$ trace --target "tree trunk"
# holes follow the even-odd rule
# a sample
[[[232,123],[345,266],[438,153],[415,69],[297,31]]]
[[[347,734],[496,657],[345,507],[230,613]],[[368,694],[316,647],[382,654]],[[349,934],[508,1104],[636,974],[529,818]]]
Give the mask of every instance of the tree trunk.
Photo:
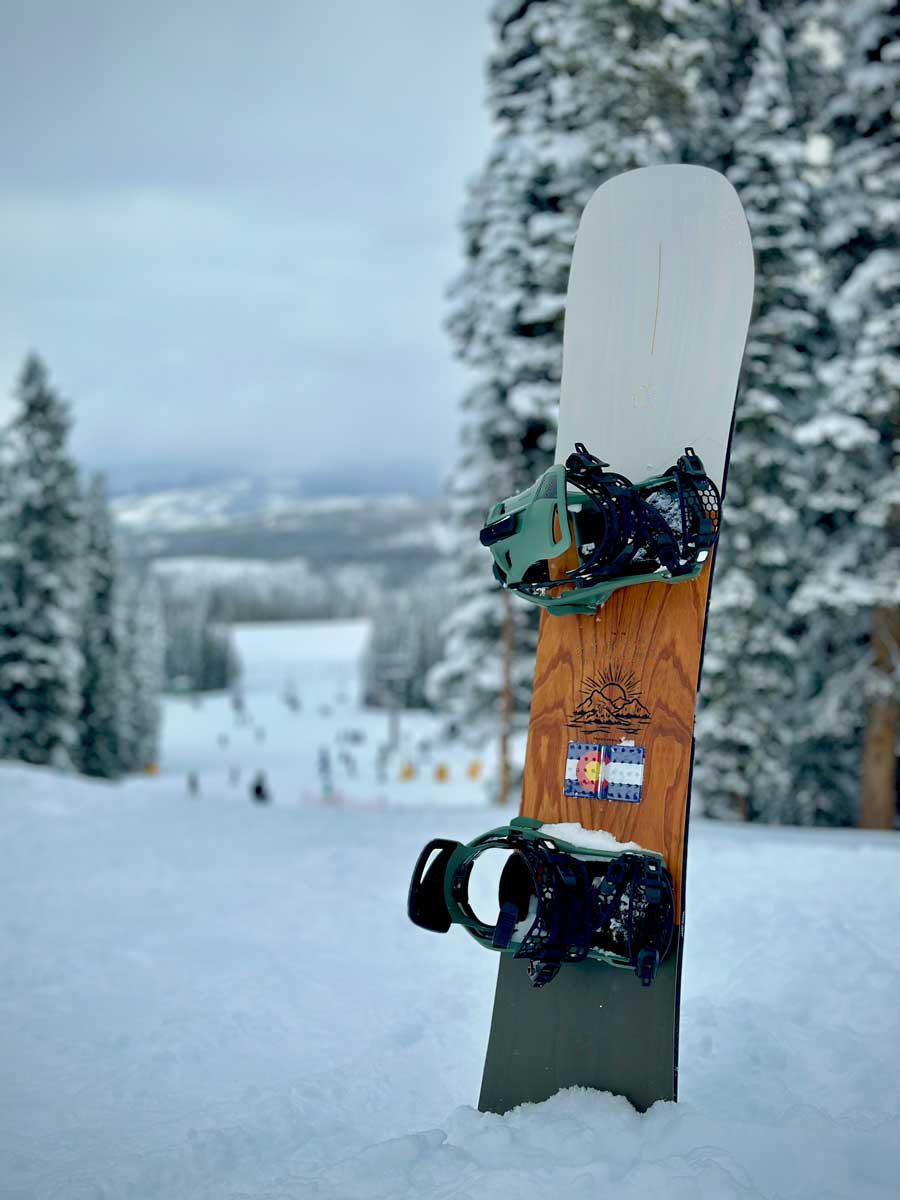
[[[498,804],[505,804],[508,798],[510,787],[509,741],[510,742],[513,711],[512,666],[514,642],[513,629],[513,614],[509,593],[505,588],[502,592],[503,614],[501,641],[502,683],[500,700],[499,765],[498,793],[496,799]]]
[[[900,606],[877,608],[873,614],[872,637],[873,664],[879,684],[879,689],[869,709],[862,761],[859,827],[874,829],[891,829],[895,827],[897,799],[896,788],[896,749],[900,725],[900,702],[897,698],[894,680],[900,648]]]

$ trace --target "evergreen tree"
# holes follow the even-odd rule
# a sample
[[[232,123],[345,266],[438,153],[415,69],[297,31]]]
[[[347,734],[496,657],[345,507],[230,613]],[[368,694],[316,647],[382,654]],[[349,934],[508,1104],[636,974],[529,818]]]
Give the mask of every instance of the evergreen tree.
[[[810,227],[811,187],[806,171],[806,135],[794,112],[782,29],[772,17],[757,11],[759,26],[752,73],[734,128],[733,162],[728,174],[740,194],[751,227],[757,260],[756,307],[745,356],[724,509],[723,536],[718,556],[703,681],[704,706],[699,718],[698,784],[710,807],[716,803],[751,818],[798,819],[791,766],[797,717],[797,626],[789,604],[808,568],[808,547],[799,511],[809,484],[798,456],[792,430],[812,411],[815,380],[816,290],[820,284],[814,229]]]
[[[577,11],[577,38],[582,58],[582,121],[590,144],[591,160],[601,180],[625,170],[662,163],[693,162],[716,167],[720,151],[720,106],[725,92],[732,94],[733,81],[719,78],[736,56],[733,31],[725,27],[733,7],[724,0],[668,0],[664,3],[648,3],[644,0],[582,0]],[[728,54],[715,45],[717,39],[728,44]]]
[[[807,659],[823,663],[818,703],[811,708],[807,788],[822,794],[838,791],[852,813],[861,783],[861,823],[885,827],[894,824],[896,799],[895,764],[900,721],[898,650],[900,643],[900,476],[896,451],[900,441],[900,238],[897,197],[900,192],[900,127],[896,102],[900,89],[900,5],[883,0],[862,0],[852,5],[826,5],[823,14],[843,51],[843,87],[827,106],[820,126],[832,144],[822,241],[829,268],[830,314],[835,340],[832,357],[821,367],[822,388],[817,412],[797,430],[797,439],[816,459],[816,485],[808,495],[808,523],[819,535],[824,551],[795,604],[809,616]]]
[[[157,761],[161,712],[160,699],[163,688],[165,643],[160,590],[151,573],[132,572],[123,577],[116,592],[115,623],[118,651],[116,690],[116,709],[121,767],[127,771],[138,771]]]
[[[137,610],[143,580],[136,572],[124,572],[119,580],[115,595],[115,636],[118,649],[115,701],[120,764],[125,772],[138,770],[142,765],[139,747],[139,720],[136,687],[137,674],[136,657],[138,649]]]
[[[81,634],[82,669],[81,674],[81,701],[78,725],[78,741],[74,755],[75,766],[84,774],[108,778],[117,776],[122,768],[119,738],[116,686],[119,667],[114,604],[116,577],[111,516],[108,508],[104,482],[100,475],[92,481],[85,499],[85,590]]]
[[[133,651],[131,657],[134,693],[133,707],[134,755],[132,765],[133,769],[142,769],[158,760],[161,719],[161,700],[164,676],[165,634],[161,593],[157,581],[149,574],[140,582],[135,599]]]
[[[425,690],[427,673],[442,657],[441,619],[443,615],[449,574],[445,565],[430,569],[416,587],[389,591],[378,596],[370,615],[374,624],[364,668],[364,694],[367,704],[380,705],[388,701],[409,709],[427,707],[429,703]]]
[[[31,763],[69,767],[77,738],[81,659],[78,641],[83,585],[80,570],[81,543],[79,491],[76,468],[65,447],[70,425],[67,406],[50,386],[45,366],[33,354],[27,358],[16,389],[18,410],[4,437],[3,557],[0,590],[0,726],[3,732],[2,755]]]
[[[161,597],[164,627],[166,631],[165,658],[165,686],[179,692],[220,690],[228,687],[238,672],[238,662],[229,625],[216,616],[220,603],[208,585],[185,592],[171,587]]]

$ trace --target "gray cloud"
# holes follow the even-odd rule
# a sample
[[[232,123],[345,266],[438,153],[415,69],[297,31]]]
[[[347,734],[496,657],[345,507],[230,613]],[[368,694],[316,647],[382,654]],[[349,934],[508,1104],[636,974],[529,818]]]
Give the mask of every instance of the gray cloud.
[[[337,446],[392,463],[423,455],[439,472],[450,466],[462,378],[440,327],[445,311],[443,290],[459,264],[455,225],[466,179],[479,167],[489,138],[482,75],[487,45],[486,0],[403,0],[284,3],[37,3],[3,6],[0,101],[5,115],[0,144],[0,372],[11,382],[28,347],[40,349],[76,411],[75,447],[89,464],[154,462],[319,471]]]

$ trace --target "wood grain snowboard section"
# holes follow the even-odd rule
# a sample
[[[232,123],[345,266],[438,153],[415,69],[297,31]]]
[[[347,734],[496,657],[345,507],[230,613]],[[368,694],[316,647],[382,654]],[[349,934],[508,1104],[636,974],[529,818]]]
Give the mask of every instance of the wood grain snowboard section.
[[[682,872],[694,714],[709,577],[708,565],[697,580],[678,584],[652,584],[621,589],[594,615],[555,617],[542,613],[535,669],[521,814],[548,822],[578,822],[586,829],[604,829],[620,839],[663,854],[673,878],[677,920],[682,908]],[[563,782],[568,742],[614,744],[630,739],[645,749],[643,800],[636,803],[563,795]]]

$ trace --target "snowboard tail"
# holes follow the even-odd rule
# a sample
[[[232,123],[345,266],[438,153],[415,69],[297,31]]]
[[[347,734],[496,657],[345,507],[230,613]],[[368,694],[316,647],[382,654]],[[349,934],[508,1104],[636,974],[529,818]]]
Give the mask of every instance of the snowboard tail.
[[[643,988],[636,975],[590,960],[564,968],[550,988],[531,988],[525,962],[507,956],[501,960],[492,1022],[479,1103],[479,1111],[503,1113],[525,1101],[540,1102],[565,1087],[580,1086],[610,1091],[624,1096],[641,1112],[659,1099],[677,1099],[678,1003],[681,949],[679,938],[660,966],[651,988]]]

